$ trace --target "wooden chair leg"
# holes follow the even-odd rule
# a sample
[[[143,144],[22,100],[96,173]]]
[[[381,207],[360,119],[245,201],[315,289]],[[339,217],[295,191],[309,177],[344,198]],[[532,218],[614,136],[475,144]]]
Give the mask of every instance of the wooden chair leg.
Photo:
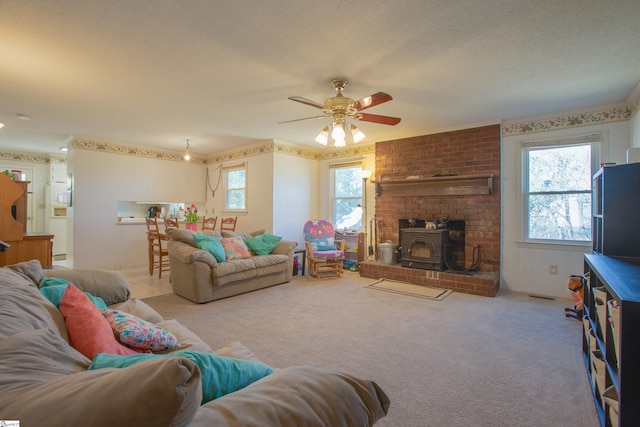
[[[148,248],[149,256],[149,273],[152,277],[153,274],[154,266],[154,259],[152,243],[150,241],[149,244],[149,250]]]

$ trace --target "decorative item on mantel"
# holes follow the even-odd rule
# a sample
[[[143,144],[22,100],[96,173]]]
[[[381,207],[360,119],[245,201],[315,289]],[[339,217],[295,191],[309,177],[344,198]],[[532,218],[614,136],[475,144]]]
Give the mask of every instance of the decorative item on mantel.
[[[198,210],[196,205],[192,204],[191,206],[186,208],[185,213],[186,229],[194,231],[197,231],[197,223],[200,219],[198,215]]]

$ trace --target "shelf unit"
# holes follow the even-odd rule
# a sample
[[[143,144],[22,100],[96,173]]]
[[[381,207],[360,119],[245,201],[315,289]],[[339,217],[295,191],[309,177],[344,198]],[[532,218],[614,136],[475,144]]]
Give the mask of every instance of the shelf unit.
[[[354,261],[359,264],[364,262],[365,250],[365,233],[361,232],[351,232],[341,233],[335,232],[335,241],[345,240],[346,242],[345,261]],[[348,263],[346,263],[343,268],[349,268]]]
[[[584,294],[585,302],[585,315],[583,333],[583,353],[600,422],[604,427],[623,426],[636,426],[640,417],[640,339],[640,258],[611,257],[595,253],[585,255],[585,271],[590,274]],[[619,319],[611,323],[608,319],[613,300],[617,303],[619,308]],[[617,396],[618,404],[609,399],[604,399],[604,396]],[[601,355],[603,360],[597,360],[597,355]]]
[[[593,195],[592,231],[593,235],[593,253],[585,255],[585,275],[589,276],[584,292],[585,316],[583,320],[583,353],[601,426],[607,427],[636,425],[640,417],[640,310],[640,241],[637,237],[640,233],[640,163],[602,167],[593,177],[592,189]]]
[[[640,256],[640,239],[632,237],[640,235],[640,221],[638,214],[640,207],[640,163],[634,163],[601,168],[593,177],[593,225],[592,229],[593,237],[593,251],[607,255],[635,257]]]

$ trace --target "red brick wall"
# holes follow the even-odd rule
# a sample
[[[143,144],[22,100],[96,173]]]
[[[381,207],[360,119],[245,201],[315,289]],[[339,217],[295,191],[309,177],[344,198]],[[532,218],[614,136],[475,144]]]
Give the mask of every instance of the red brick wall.
[[[478,271],[499,272],[500,254],[500,191],[499,184],[500,162],[500,125],[482,127],[376,143],[375,151],[376,169],[372,179],[403,179],[409,176],[420,175],[428,177],[438,174],[475,175],[494,174],[493,194],[483,195],[445,196],[399,196],[382,194],[375,199],[375,215],[379,225],[378,242],[389,240],[399,243],[398,226],[400,218],[435,219],[445,217],[451,220],[460,219],[465,220],[465,250],[466,268],[471,264],[474,244],[479,246],[481,262]]]

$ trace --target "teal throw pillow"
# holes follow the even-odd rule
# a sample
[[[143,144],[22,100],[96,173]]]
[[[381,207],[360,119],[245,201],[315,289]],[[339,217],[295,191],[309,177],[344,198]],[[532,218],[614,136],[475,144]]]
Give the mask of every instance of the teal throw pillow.
[[[40,293],[46,298],[50,301],[59,309],[60,307],[60,302],[66,290],[69,285],[68,281],[67,284],[48,285],[44,287],[40,288]],[[100,297],[94,296],[88,292],[84,292],[98,309],[107,309],[107,306],[104,300]]]
[[[253,237],[244,239],[246,244],[255,254],[260,255],[266,255],[270,253],[279,243],[282,239],[282,237],[266,233]]]
[[[152,354],[148,353],[125,356],[102,353],[96,355],[88,369],[91,370],[103,368],[124,368],[156,357],[184,357],[193,361],[200,367],[203,394],[202,399],[202,404],[241,389],[262,378],[273,373],[273,369],[261,363],[251,361],[220,356],[210,353],[187,350],[183,350],[165,354]]]
[[[226,260],[226,256],[224,248],[219,239],[219,238],[198,233],[193,233],[193,239],[195,244],[197,248],[208,251],[213,255],[217,262],[223,262]]]

